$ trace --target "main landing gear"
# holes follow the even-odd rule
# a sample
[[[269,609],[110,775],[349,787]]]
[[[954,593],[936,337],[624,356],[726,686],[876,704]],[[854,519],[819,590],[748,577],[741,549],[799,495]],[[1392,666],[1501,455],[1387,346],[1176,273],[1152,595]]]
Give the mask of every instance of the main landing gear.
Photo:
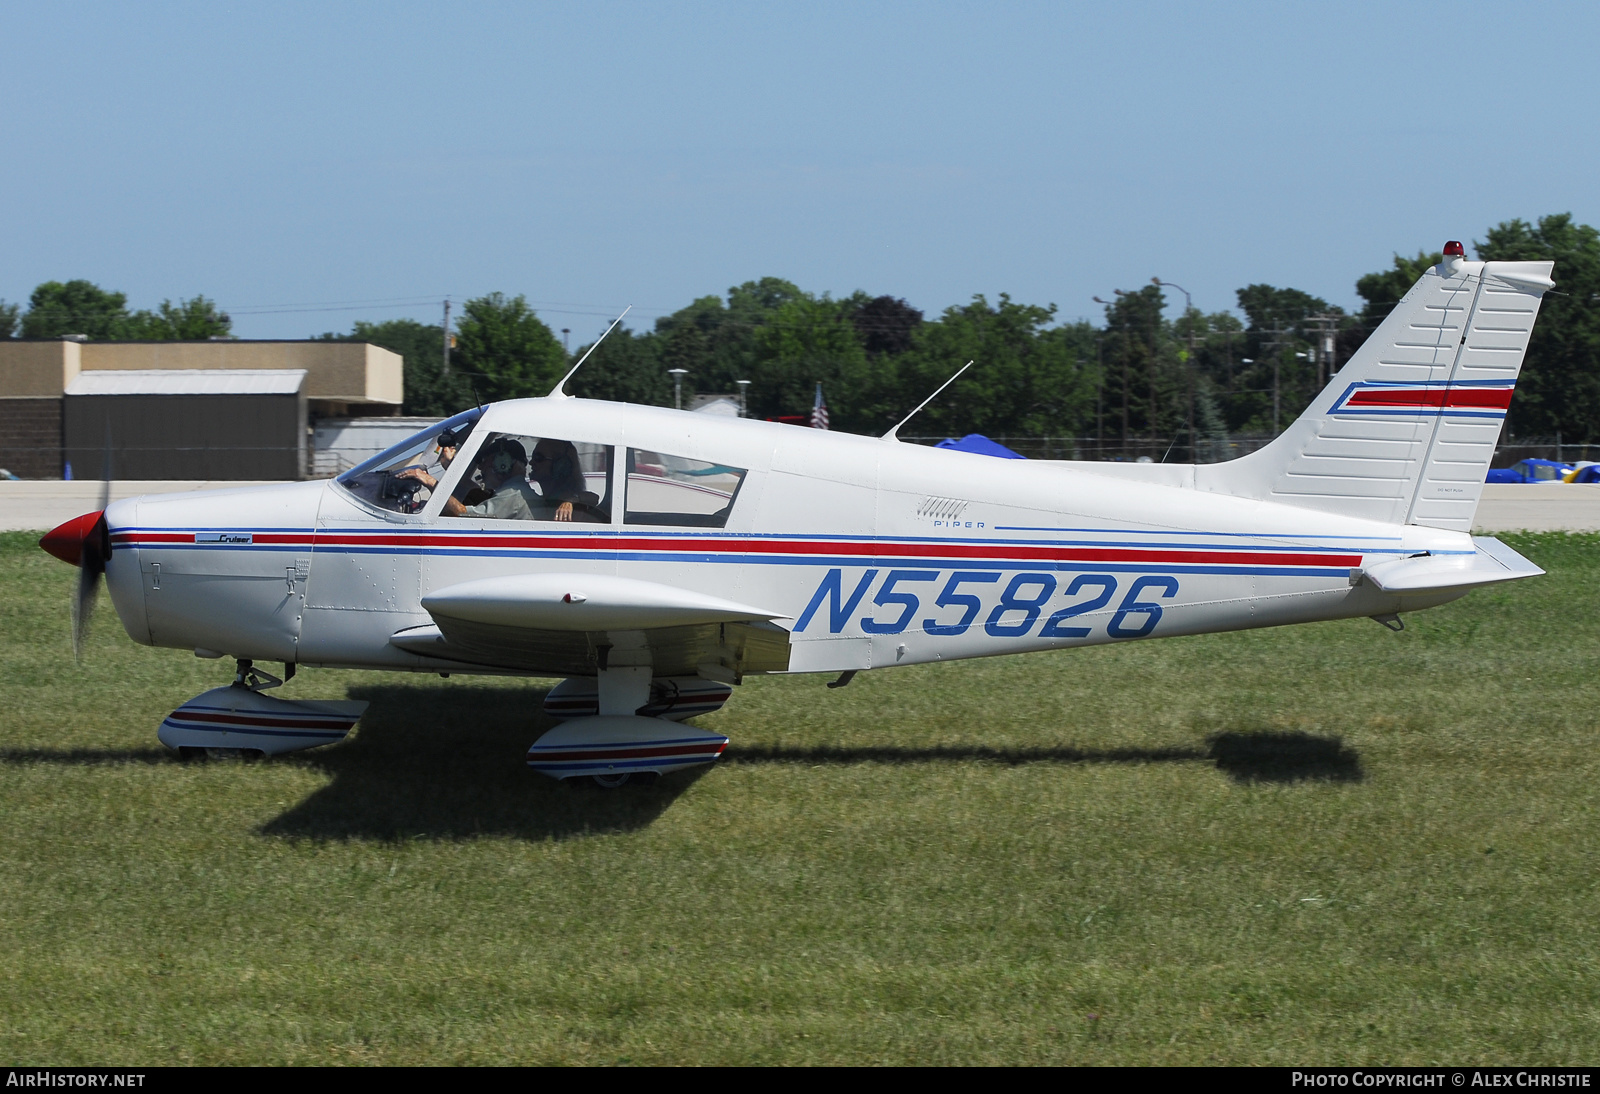
[[[727,675],[726,684],[710,679],[653,679],[650,649],[643,632],[608,632],[609,643],[592,686],[587,679],[567,680],[552,690],[546,702],[546,713],[565,719],[530,746],[526,761],[532,769],[562,781],[582,779],[606,790],[653,781],[662,774],[715,761],[727,745],[729,738],[671,720],[722,706],[736,677],[719,666],[702,666],[702,676]]]
[[[286,662],[283,680],[258,668],[248,659],[238,659],[234,683],[211,690],[183,704],[164,720],[157,735],[162,743],[178,751],[181,758],[234,758],[253,759],[328,744],[343,739],[368,706],[366,701],[321,701],[280,699],[264,693],[294,676],[295,664]]]

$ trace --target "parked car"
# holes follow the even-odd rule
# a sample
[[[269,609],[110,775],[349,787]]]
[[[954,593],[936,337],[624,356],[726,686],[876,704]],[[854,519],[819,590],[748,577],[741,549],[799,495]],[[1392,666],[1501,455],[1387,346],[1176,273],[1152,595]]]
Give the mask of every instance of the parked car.
[[[1566,476],[1576,470],[1573,464],[1542,459],[1527,458],[1519,461],[1509,468],[1489,470],[1486,481],[1490,483],[1522,483],[1533,484],[1554,483],[1566,481]]]

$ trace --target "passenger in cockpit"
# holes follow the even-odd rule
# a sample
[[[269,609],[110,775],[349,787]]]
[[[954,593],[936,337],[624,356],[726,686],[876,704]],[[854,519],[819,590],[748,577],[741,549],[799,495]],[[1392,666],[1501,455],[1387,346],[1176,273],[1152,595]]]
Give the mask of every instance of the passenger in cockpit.
[[[541,494],[533,519],[573,522],[575,503],[590,511],[598,502],[598,496],[587,490],[576,447],[568,441],[545,438],[537,442],[530,463],[530,478],[539,486]],[[594,519],[586,515],[583,519]]]
[[[449,516],[475,516],[509,520],[534,520],[534,509],[543,502],[527,480],[527,456],[521,442],[509,437],[498,437],[487,443],[479,453],[475,463],[491,496],[481,503],[468,506],[453,496],[445,500],[444,513]]]

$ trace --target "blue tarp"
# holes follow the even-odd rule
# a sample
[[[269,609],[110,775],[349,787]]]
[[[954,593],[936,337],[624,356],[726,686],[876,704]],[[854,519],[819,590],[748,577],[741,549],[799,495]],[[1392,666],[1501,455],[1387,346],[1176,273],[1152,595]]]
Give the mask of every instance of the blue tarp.
[[[1010,459],[1026,459],[1019,454],[983,435],[974,433],[965,436],[958,440],[948,438],[938,443],[935,447]]]

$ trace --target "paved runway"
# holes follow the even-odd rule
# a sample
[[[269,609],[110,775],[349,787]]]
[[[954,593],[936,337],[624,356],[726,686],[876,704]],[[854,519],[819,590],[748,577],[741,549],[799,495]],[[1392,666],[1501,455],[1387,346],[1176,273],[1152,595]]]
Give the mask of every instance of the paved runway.
[[[0,531],[31,530],[48,530],[74,517],[97,508],[103,484],[96,480],[65,481],[53,480],[25,480],[21,481],[0,481]],[[130,481],[113,482],[112,499],[118,499],[146,494],[184,492],[208,489],[261,485],[251,482],[171,481]]]
[[[1517,531],[1600,531],[1600,484],[1585,485],[1565,484],[1520,485],[1488,484],[1479,505],[1476,530],[1484,532]],[[97,481],[45,481],[0,481],[0,531],[23,530],[46,530],[96,507],[102,485]],[[112,493],[113,498],[251,485],[256,483],[185,481],[115,482]]]

